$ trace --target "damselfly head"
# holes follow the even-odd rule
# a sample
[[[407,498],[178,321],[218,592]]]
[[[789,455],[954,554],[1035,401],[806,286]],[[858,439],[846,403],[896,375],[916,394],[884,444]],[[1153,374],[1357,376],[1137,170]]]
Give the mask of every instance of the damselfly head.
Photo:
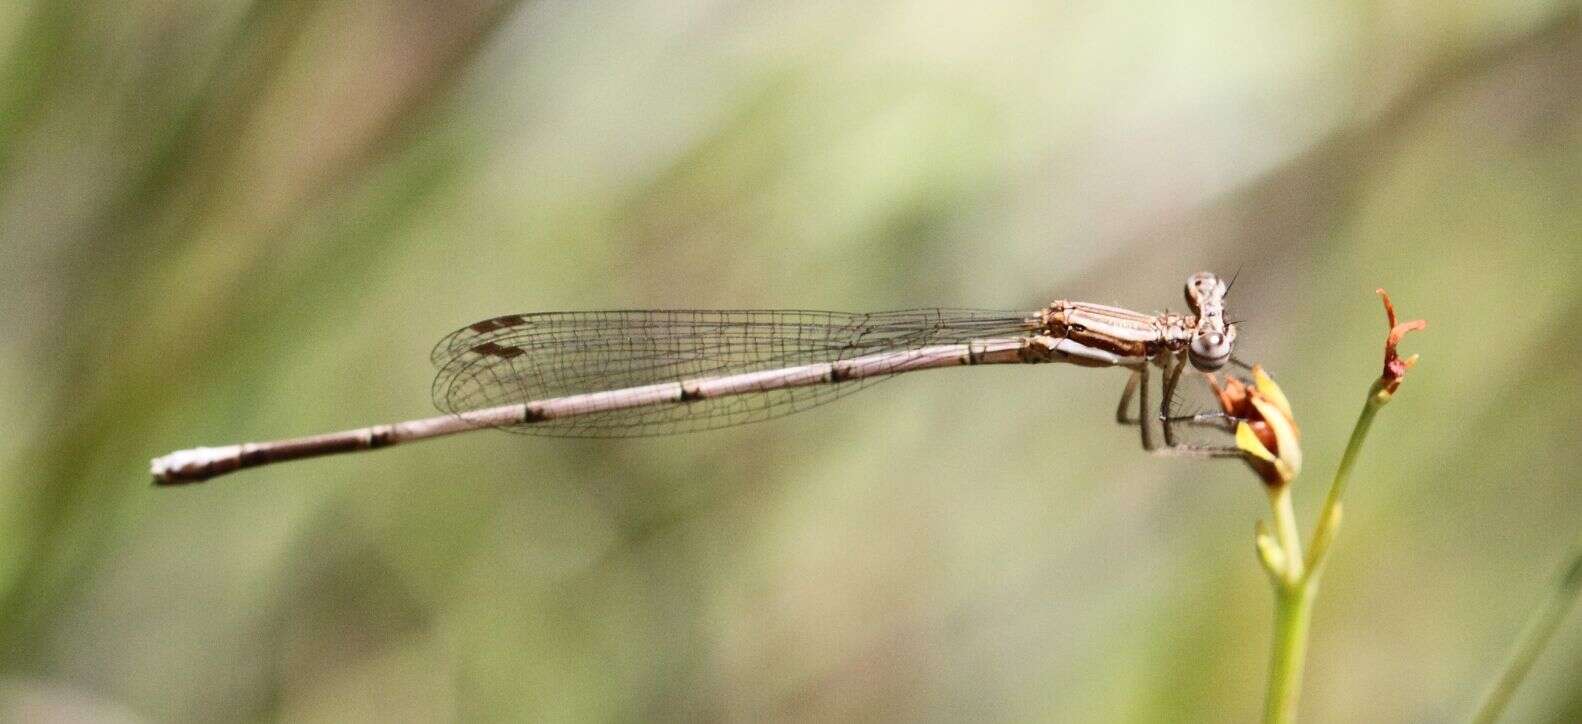
[[[1226,323],[1224,316],[1224,299],[1229,286],[1218,276],[1210,272],[1200,272],[1188,277],[1185,288],[1186,300],[1197,315],[1189,348],[1189,360],[1195,369],[1206,372],[1218,370],[1228,363],[1232,354],[1236,333],[1235,327]]]

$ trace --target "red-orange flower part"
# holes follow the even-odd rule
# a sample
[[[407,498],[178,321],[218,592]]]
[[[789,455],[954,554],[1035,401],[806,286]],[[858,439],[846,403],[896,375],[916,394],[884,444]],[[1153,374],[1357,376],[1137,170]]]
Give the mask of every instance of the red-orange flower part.
[[[1253,385],[1228,375],[1223,387],[1212,374],[1209,378],[1224,413],[1238,420],[1236,433],[1237,445],[1246,455],[1247,462],[1268,487],[1280,487],[1289,483],[1299,472],[1302,458],[1299,442],[1300,431],[1295,422],[1289,401],[1276,383],[1258,366],[1253,366]]]
[[[1417,361],[1417,355],[1402,359],[1398,353],[1398,346],[1403,337],[1408,333],[1426,328],[1426,321],[1420,319],[1402,323],[1398,322],[1396,312],[1388,294],[1384,289],[1380,288],[1375,291],[1382,299],[1387,315],[1390,330],[1386,341],[1384,367],[1381,380],[1387,393],[1395,393],[1406,373]]]

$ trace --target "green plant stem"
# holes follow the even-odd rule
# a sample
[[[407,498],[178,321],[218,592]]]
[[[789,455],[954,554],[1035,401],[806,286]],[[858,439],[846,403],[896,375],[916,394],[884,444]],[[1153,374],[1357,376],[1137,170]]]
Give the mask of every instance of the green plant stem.
[[[1342,512],[1342,497],[1377,412],[1394,396],[1386,390],[1382,381],[1376,381],[1370,391],[1364,406],[1355,425],[1329,490],[1314,533],[1314,538],[1307,562],[1307,567],[1316,577],[1327,557],[1333,537],[1338,530]]]
[[[1290,487],[1286,485],[1269,491],[1271,509],[1274,519],[1275,535],[1285,558],[1285,565],[1277,579],[1287,587],[1298,587],[1305,577],[1300,536],[1290,494]]]
[[[1294,723],[1300,691],[1311,619],[1314,590],[1304,582],[1293,586],[1280,585],[1276,587],[1276,603],[1273,644],[1264,720],[1271,723]]]
[[[1301,685],[1311,614],[1313,591],[1303,563],[1300,536],[1297,526],[1289,485],[1269,489],[1269,500],[1274,522],[1274,534],[1284,562],[1281,570],[1271,572],[1275,590],[1276,605],[1265,715],[1265,722],[1294,722]]]
[[[1582,591],[1582,545],[1563,572],[1553,591],[1531,615],[1511,653],[1504,671],[1484,697],[1474,721],[1481,724],[1495,722],[1503,712],[1515,692]]]
[[[1303,557],[1288,486],[1269,492],[1276,537],[1285,559],[1283,570],[1271,571],[1275,592],[1274,631],[1264,721],[1272,723],[1294,723],[1301,686],[1313,606],[1323,565],[1340,524],[1342,512],[1341,500],[1376,413],[1391,399],[1392,394],[1381,381],[1373,386],[1355,425],[1329,490],[1315,530],[1312,545],[1307,557]]]

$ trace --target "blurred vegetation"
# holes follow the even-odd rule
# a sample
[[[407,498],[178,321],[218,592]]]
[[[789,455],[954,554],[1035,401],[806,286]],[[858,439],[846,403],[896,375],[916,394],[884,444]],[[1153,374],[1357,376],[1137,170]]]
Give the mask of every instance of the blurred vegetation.
[[[1230,312],[1244,321],[1240,352],[1276,371],[1302,422],[1311,480],[1325,480],[1380,356],[1376,286],[1434,327],[1412,343],[1424,362],[1369,441],[1316,610],[1302,712],[1313,721],[1440,721],[1467,717],[1582,527],[1576,426],[1582,409],[1582,109],[1582,9],[1564,2],[1198,4],[1138,10],[1098,3],[388,2],[13,2],[0,9],[0,403],[9,413],[0,442],[0,719],[119,720],[1251,720],[1260,709],[1269,636],[1268,592],[1248,541],[1264,495],[1241,466],[1148,458],[1110,418],[1124,375],[1053,367],[912,374],[838,404],[775,422],[666,440],[556,441],[486,434],[251,472],[184,490],[149,488],[145,460],[176,448],[285,436],[429,414],[427,347],[453,328],[504,312],[627,307],[1032,308],[1056,297],[1178,309],[1180,280],[1194,270],[1240,271]],[[1582,624],[1566,622],[1511,706],[1515,721],[1582,719]],[[1307,521],[1324,491],[1297,483],[1296,507]]]

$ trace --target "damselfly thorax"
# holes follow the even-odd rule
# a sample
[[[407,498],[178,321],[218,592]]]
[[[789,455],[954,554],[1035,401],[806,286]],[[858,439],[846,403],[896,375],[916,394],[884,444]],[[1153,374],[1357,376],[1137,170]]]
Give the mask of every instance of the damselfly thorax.
[[[1224,322],[1224,299],[1229,287],[1210,273],[1198,273],[1189,278],[1186,290],[1187,301],[1194,311],[1193,315],[1171,314],[1147,315],[1121,308],[1082,302],[1056,301],[1038,317],[1046,335],[1075,341],[1087,348],[1105,353],[1092,356],[1100,363],[1134,365],[1163,354],[1187,354],[1191,364],[1202,372],[1216,371],[1228,362],[1234,345],[1235,329]]]

